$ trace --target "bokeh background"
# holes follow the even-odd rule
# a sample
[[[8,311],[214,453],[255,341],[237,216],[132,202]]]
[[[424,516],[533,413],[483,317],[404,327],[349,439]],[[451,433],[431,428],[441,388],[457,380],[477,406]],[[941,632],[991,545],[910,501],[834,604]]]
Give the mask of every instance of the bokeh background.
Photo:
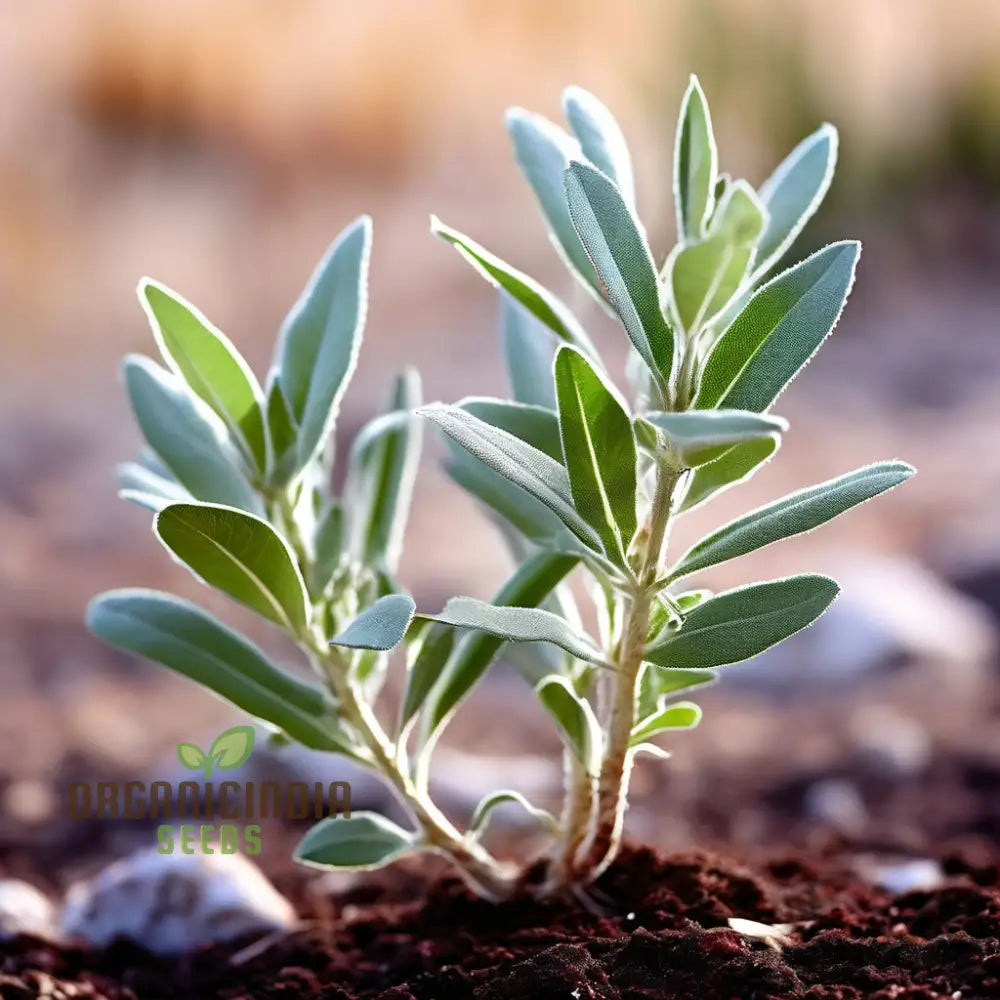
[[[340,426],[344,435],[373,413],[391,370],[417,364],[429,399],[503,392],[494,292],[427,231],[432,211],[571,299],[613,356],[622,337],[571,288],[511,157],[502,112],[517,103],[557,119],[561,87],[577,82],[599,94],[620,118],[636,160],[640,208],[658,254],[674,241],[669,172],[676,112],[689,72],[698,72],[712,105],[723,168],[758,183],[800,138],[828,119],[841,130],[840,166],[830,197],[795,249],[799,257],[830,239],[857,235],[865,244],[856,290],[835,335],[777,408],[793,422],[778,463],[679,527],[681,541],[743,508],[881,457],[901,456],[921,467],[916,481],[829,527],[719,571],[713,586],[796,569],[839,569],[852,599],[825,633],[711,694],[718,706],[698,733],[674,741],[675,763],[639,773],[638,832],[674,843],[706,830],[725,839],[758,837],[765,822],[705,797],[709,778],[791,796],[807,817],[841,830],[885,818],[896,800],[858,776],[859,759],[885,763],[894,785],[923,782],[940,761],[985,761],[987,779],[944,766],[942,781],[1000,795],[995,642],[999,565],[1000,403],[1000,6],[977,0],[774,0],[766,5],[746,0],[544,0],[327,3],[316,0],[4,2],[0,4],[0,620],[0,835],[38,844],[59,806],[57,782],[64,774],[142,772],[229,717],[222,705],[187,683],[103,649],[80,625],[87,599],[111,585],[152,585],[204,597],[150,537],[147,514],[116,499],[112,468],[138,446],[116,370],[121,354],[154,348],[133,287],[149,273],[197,303],[263,373],[277,327],[330,239],[362,210],[374,215],[376,233],[366,345]],[[440,448],[428,435],[402,577],[427,609],[456,592],[488,597],[506,572],[502,546],[474,506],[435,469]],[[467,748],[522,754],[552,749],[551,736],[500,671],[488,703],[454,727]],[[474,787],[492,758],[457,758],[453,785]],[[997,836],[996,810],[946,831]],[[241,613],[210,602],[273,649],[273,637]],[[545,785],[544,765],[518,759],[508,770]],[[896,811],[926,833],[931,828],[904,797]],[[673,794],[669,829],[658,820],[657,795]]]

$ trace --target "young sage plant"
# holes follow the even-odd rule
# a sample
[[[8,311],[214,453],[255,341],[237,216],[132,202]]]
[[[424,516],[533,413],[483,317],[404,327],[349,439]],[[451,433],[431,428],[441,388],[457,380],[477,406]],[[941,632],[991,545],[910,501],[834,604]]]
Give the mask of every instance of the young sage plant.
[[[273,665],[261,650],[195,606],[168,595],[136,589],[97,597],[87,614],[91,630],[116,646],[152,658],[216,691],[286,737],[374,768],[394,787],[413,821],[408,831],[371,812],[323,820],[302,840],[297,856],[308,865],[374,868],[418,849],[447,856],[477,891],[498,899],[517,889],[517,873],[489,853],[481,837],[497,804],[517,802],[553,836],[544,893],[583,892],[613,861],[620,845],[632,759],[643,749],[664,756],[654,738],[698,724],[701,712],[685,695],[716,680],[718,668],[750,658],[815,622],[839,593],[834,580],[810,573],[713,594],[690,582],[714,566],[817,526],[910,478],[914,469],[899,461],[875,463],[758,508],[714,531],[677,557],[666,551],[672,521],[753,475],[777,450],[788,424],[769,410],[833,328],[853,283],[859,244],[835,242],[785,271],[776,269],[829,188],[836,157],[837,133],[827,124],[797,146],[759,189],[719,171],[708,103],[694,78],[683,100],[675,143],[674,184],[678,242],[658,267],[638,217],[632,164],[622,133],[606,107],[578,87],[563,95],[569,131],[521,109],[507,115],[515,153],[559,254],[596,303],[620,323],[630,343],[626,390],[615,384],[584,326],[555,294],[436,218],[431,228],[500,290],[503,347],[513,399],[470,396],[456,405],[419,406],[419,382],[411,371],[396,378],[387,409],[353,440],[342,496],[331,494],[332,431],[361,344],[371,224],[360,219],[336,241],[282,327],[274,363],[263,388],[227,339],[179,296],[148,280],[139,290],[167,368],[143,358],[126,359],[125,384],[150,452],[121,469],[122,495],[154,511],[154,531],[173,556],[203,580],[254,610],[293,637],[316,675],[309,684]],[[528,679],[565,744],[566,794],[561,816],[553,817],[512,790],[488,795],[461,833],[430,798],[428,774],[436,740],[502,649]],[[517,567],[490,602],[457,596],[439,614],[419,614],[394,579],[419,444],[419,413],[446,435],[448,474],[483,505],[502,533]],[[405,650],[406,677],[400,708],[389,726],[379,700],[391,649]],[[568,580],[582,574],[596,615],[585,615]],[[598,623],[594,638],[581,625],[590,616]]]

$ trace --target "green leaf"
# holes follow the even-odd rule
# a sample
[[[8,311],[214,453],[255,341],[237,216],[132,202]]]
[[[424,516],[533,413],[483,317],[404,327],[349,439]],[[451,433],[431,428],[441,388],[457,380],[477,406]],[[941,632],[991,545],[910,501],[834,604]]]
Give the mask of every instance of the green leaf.
[[[216,427],[215,419],[205,407],[190,396],[179,379],[143,356],[129,355],[123,363],[123,373],[130,402],[141,431],[156,455],[190,494],[200,500],[225,504],[253,511],[260,510],[260,504],[246,477],[240,470],[238,455],[225,438],[221,423]]]
[[[154,531],[167,548],[200,578],[295,635],[306,628],[309,616],[307,596],[303,580],[287,542],[264,520],[234,509],[210,504],[173,504],[161,510],[154,522]]]
[[[269,385],[266,403],[266,412],[268,435],[270,443],[271,464],[267,477],[273,486],[284,486],[294,476],[296,469],[294,447],[296,440],[296,431],[288,404],[277,377]]]
[[[298,845],[294,853],[295,861],[311,867],[356,870],[371,870],[383,867],[416,848],[417,842],[414,836],[380,815],[372,812],[360,812],[349,816],[327,817],[312,827]]]
[[[342,232],[319,264],[297,302],[283,323],[279,334],[278,379],[298,431],[297,440],[297,467],[303,468],[325,443],[334,425],[342,397],[356,365],[367,309],[367,285],[372,233],[371,219],[363,215]]]
[[[405,734],[408,726],[422,708],[442,674],[454,649],[456,632],[451,626],[438,623],[428,623],[420,640],[418,651],[407,672],[407,680],[398,729],[401,737]]]
[[[673,449],[689,469],[715,461],[738,443],[777,435],[787,429],[787,422],[781,418],[734,410],[707,410],[705,411],[665,412],[648,413],[643,418],[665,433]]]
[[[170,503],[192,500],[190,493],[171,476],[158,473],[136,462],[120,463],[116,468],[116,475],[120,487],[119,496],[133,501],[147,507],[155,512]]]
[[[837,159],[838,137],[836,129],[831,124],[824,124],[818,130],[798,144],[760,188],[759,195],[769,214],[768,222],[758,246],[755,276],[766,274],[781,258],[819,207],[831,184]]]
[[[630,745],[635,746],[643,743],[649,739],[667,731],[694,728],[699,724],[702,714],[700,707],[690,702],[680,702],[668,706],[640,721],[632,730]]]
[[[340,565],[343,552],[344,521],[343,506],[334,500],[324,510],[317,523],[314,536],[314,554],[309,583],[310,593],[316,597],[322,594]]]
[[[555,832],[558,828],[558,820],[546,810],[536,807],[522,794],[514,790],[501,790],[487,795],[478,804],[469,823],[467,835],[478,841],[485,831],[494,811],[498,806],[509,803],[514,803],[520,806],[546,831]]]
[[[675,346],[673,332],[662,311],[659,282],[652,256],[640,224],[628,207],[612,181],[599,171],[583,163],[572,163],[566,173],[566,194],[571,217],[594,268],[630,338],[664,395],[672,370]]]
[[[603,301],[603,295],[570,216],[565,198],[564,173],[572,160],[579,159],[582,153],[579,143],[553,123],[541,116],[518,108],[511,108],[506,114],[506,126],[514,146],[517,163],[537,198],[553,244],[573,274],[598,300]]]
[[[167,594],[137,589],[123,589],[106,593],[92,600],[85,619],[91,632],[114,647],[153,660],[206,687],[255,717],[262,719],[310,748],[329,751],[344,751],[348,744],[339,729],[333,703],[323,690],[301,682],[272,665],[257,647],[194,605]]]
[[[678,507],[678,513],[694,509],[729,488],[747,480],[774,455],[780,446],[781,440],[777,435],[750,441],[736,445],[721,458],[699,467],[695,470],[683,499]]]
[[[582,354],[565,345],[557,352],[554,367],[562,445],[575,509],[600,536],[606,553],[621,566],[627,567],[626,553],[637,527],[636,500],[636,447],[631,421],[625,405]]]
[[[563,91],[563,110],[572,130],[580,143],[583,154],[591,163],[615,182],[627,203],[634,208],[635,201],[634,172],[626,141],[617,122],[607,107],[589,92],[578,86],[572,86]]]
[[[690,332],[697,332],[722,310],[743,284],[754,255],[755,244],[765,225],[766,213],[753,190],[745,181],[738,181],[728,187],[704,240],[679,245],[667,267],[670,279],[676,316],[682,328]]]
[[[423,616],[433,621],[457,627],[478,630],[505,641],[520,642],[547,642],[559,646],[578,659],[605,666],[603,654],[591,638],[579,633],[561,616],[537,608],[498,606],[469,597],[456,597],[449,600],[440,614]]]
[[[762,412],[769,408],[784,388],[808,361],[836,324],[853,282],[860,244],[849,241],[831,244],[761,287],[717,341],[705,364],[694,409],[730,408]]]
[[[404,594],[390,594],[380,598],[355,619],[345,630],[331,640],[331,644],[353,648],[385,651],[393,648],[401,642],[413,617],[415,605],[411,597]]]
[[[506,431],[561,463],[563,459],[559,420],[554,409],[487,397],[469,397],[456,404],[462,409],[488,424]]]
[[[543,679],[535,688],[542,704],[555,720],[565,741],[589,775],[596,775],[600,768],[602,749],[602,734],[600,725],[589,703],[577,695],[569,681],[560,675],[552,675]]]
[[[696,77],[692,75],[681,106],[675,145],[674,178],[674,192],[679,240],[699,240],[712,212],[717,170],[717,152],[707,100]]]
[[[230,728],[221,733],[213,742],[210,748],[208,756],[212,759],[214,767],[229,770],[236,769],[248,760],[253,750],[255,739],[255,732],[253,726],[239,725]]]
[[[552,362],[556,341],[552,332],[515,298],[501,291],[501,344],[513,397],[518,402],[554,409],[556,405],[552,374]]]
[[[147,315],[160,350],[172,369],[185,380],[192,391],[209,405],[227,427],[231,436],[252,468],[262,473],[266,467],[267,451],[262,407],[263,397],[262,390],[247,364],[231,342],[195,308],[178,294],[149,278],[143,278],[138,287],[139,299]]]
[[[660,667],[698,669],[718,667],[748,659],[810,625],[826,611],[839,592],[839,587],[833,579],[818,575],[801,575],[779,580],[755,584],[724,592],[704,602],[690,612],[680,629],[647,648],[644,658]]]
[[[434,693],[428,716],[427,736],[431,735],[444,721],[485,672],[504,643],[504,638],[485,632],[476,632],[466,637],[458,647],[442,673],[442,682]],[[524,562],[493,597],[492,605],[522,608],[538,607],[578,563],[578,557],[558,554],[541,553]]]
[[[574,344],[592,356],[596,356],[595,350],[582,327],[564,303],[533,279],[512,267],[471,239],[432,216],[431,221],[431,232],[457,248],[461,256],[492,284],[509,295],[549,329],[561,340]]]
[[[568,474],[564,467],[544,453],[506,432],[490,425],[457,407],[436,404],[417,411],[432,420],[451,438],[495,471],[540,501],[557,515],[571,532],[587,546],[597,552],[603,552],[600,537],[574,508]]]
[[[191,743],[182,742],[177,745],[178,758],[181,764],[186,768],[192,770],[202,771],[204,767],[206,760],[205,754],[198,746]]]
[[[674,580],[759,549],[776,541],[809,531],[829,521],[853,507],[903,483],[915,473],[914,467],[902,462],[893,461],[877,463],[863,467],[837,478],[797,492],[759,508],[723,526],[694,545],[680,560],[670,572],[669,579]]]
[[[352,453],[345,492],[350,548],[355,559],[364,565],[380,567],[394,573],[399,561],[421,447],[422,423],[413,412],[421,403],[421,386],[419,376],[415,369],[408,369],[395,380],[385,418],[370,423],[356,440]]]

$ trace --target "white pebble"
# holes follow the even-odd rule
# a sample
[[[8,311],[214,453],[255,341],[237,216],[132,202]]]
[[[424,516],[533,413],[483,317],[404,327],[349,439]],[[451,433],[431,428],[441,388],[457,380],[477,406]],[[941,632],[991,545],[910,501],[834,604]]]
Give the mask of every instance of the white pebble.
[[[32,885],[18,879],[2,879],[0,883],[0,941],[9,939],[21,933],[50,938],[55,936],[53,907],[48,898]]]
[[[895,896],[916,890],[930,890],[939,887],[944,880],[944,874],[939,863],[930,859],[917,859],[895,863],[885,863],[877,865],[872,875],[872,881]]]
[[[105,868],[93,881],[71,887],[61,921],[64,934],[103,948],[118,937],[131,939],[154,953],[165,955],[191,951],[210,943],[227,941],[250,931],[265,933],[289,927],[295,922],[294,908],[280,895],[252,861],[240,854],[160,854],[154,847],[136,853]]]

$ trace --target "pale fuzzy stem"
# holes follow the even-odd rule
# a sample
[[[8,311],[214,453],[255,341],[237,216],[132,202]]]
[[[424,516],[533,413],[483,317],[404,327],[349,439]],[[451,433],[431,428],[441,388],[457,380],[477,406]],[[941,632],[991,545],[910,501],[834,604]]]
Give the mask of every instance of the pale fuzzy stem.
[[[571,879],[577,864],[577,857],[590,829],[595,799],[594,792],[594,780],[571,751],[565,750],[564,756],[566,796],[561,821],[562,836],[556,844],[548,877],[540,895],[544,896],[554,890],[565,886]]]

